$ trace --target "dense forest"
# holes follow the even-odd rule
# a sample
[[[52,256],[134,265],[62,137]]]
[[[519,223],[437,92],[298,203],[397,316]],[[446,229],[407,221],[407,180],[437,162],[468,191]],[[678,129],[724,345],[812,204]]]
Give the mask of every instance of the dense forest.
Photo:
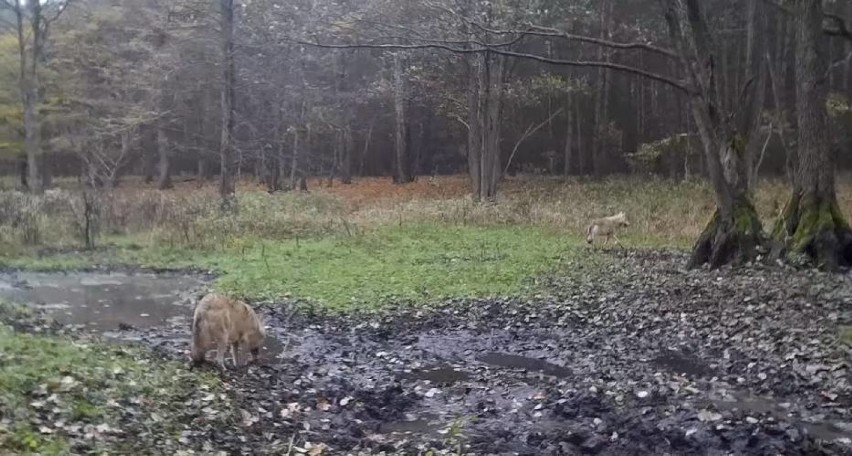
[[[654,173],[681,180],[700,175],[713,184],[718,210],[694,249],[693,264],[720,264],[774,249],[752,207],[751,194],[760,173],[786,176],[794,191],[772,235],[829,265],[852,261],[852,236],[837,206],[833,180],[835,170],[849,165],[850,34],[846,20],[852,13],[852,1],[690,0],[510,1],[447,0],[346,2],[250,0],[242,1],[74,0],[39,2],[3,0],[0,42],[0,145],[6,174],[16,174],[18,186],[37,193],[50,186],[53,176],[76,176],[92,188],[115,188],[124,176],[137,175],[165,190],[177,179],[217,179],[224,200],[234,193],[234,181],[251,174],[271,190],[306,189],[306,176],[321,176],[347,185],[356,176],[392,176],[395,183],[408,183],[418,176],[467,172],[475,200],[495,201],[501,176],[522,172],[600,177],[615,173]]]

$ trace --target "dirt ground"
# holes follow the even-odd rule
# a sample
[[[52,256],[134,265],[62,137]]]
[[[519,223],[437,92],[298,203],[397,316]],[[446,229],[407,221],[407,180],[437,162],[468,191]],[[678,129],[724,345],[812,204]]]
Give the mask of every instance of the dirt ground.
[[[294,313],[293,302],[255,303],[269,326],[270,341],[259,365],[231,369],[223,374],[242,418],[230,428],[187,427],[180,440],[198,451],[223,450],[229,454],[286,454],[296,448],[314,454],[416,454],[437,453],[549,455],[596,454],[635,455],[676,454],[852,454],[852,387],[850,383],[850,347],[838,342],[838,327],[852,322],[852,277],[791,268],[755,266],[739,269],[686,271],[682,253],[620,251],[602,279],[547,278],[548,295],[526,300],[503,298],[447,301],[425,308],[402,307],[373,315],[329,315],[306,306]],[[143,343],[169,358],[186,359],[190,307],[185,305],[178,314],[146,327],[123,324],[108,337]]]

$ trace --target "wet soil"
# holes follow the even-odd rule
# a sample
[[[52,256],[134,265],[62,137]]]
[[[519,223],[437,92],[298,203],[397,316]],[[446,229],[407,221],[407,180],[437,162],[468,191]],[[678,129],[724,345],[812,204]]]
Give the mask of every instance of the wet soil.
[[[196,448],[219,448],[231,454],[278,454],[325,445],[323,454],[454,452],[473,454],[852,454],[852,388],[850,384],[850,348],[837,342],[837,326],[852,321],[852,277],[789,268],[756,266],[716,271],[686,271],[684,255],[664,252],[620,252],[605,275],[582,278],[550,277],[546,281],[550,294],[532,299],[502,298],[446,301],[421,309],[402,307],[380,314],[327,315],[303,303],[294,314],[294,302],[255,303],[266,320],[272,341],[258,365],[230,369],[223,374],[240,408],[241,420],[230,429],[187,429],[180,437]],[[125,327],[113,336],[144,343],[167,356],[185,359],[188,347],[188,323],[171,317],[163,325]],[[192,309],[184,304],[182,311],[186,317]]]

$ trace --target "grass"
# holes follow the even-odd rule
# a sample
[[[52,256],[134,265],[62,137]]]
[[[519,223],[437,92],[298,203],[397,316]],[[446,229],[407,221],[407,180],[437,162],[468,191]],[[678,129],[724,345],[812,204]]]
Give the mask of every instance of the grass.
[[[542,274],[563,269],[563,263],[583,257],[603,260],[575,236],[567,236],[561,232],[531,226],[481,226],[414,224],[399,226],[388,226],[351,236],[341,235],[272,241],[260,239],[234,239],[222,250],[197,250],[181,247],[150,246],[133,249],[124,247],[85,254],[54,255],[43,257],[21,257],[8,261],[5,265],[33,269],[59,270],[96,264],[129,264],[156,267],[197,267],[216,270],[222,274],[216,285],[219,290],[254,299],[290,296],[311,300],[335,310],[374,309],[392,302],[425,302],[444,297],[462,297],[524,294],[535,291],[534,278]]]
[[[144,426],[154,439],[159,439],[163,445],[175,444],[187,417],[175,409],[194,395],[220,391],[220,379],[209,373],[189,373],[177,363],[156,360],[138,349],[95,342],[85,343],[60,337],[20,333],[0,324],[0,418],[0,454],[77,454],[80,450],[76,445],[109,453],[131,454],[146,449],[144,440],[125,438],[134,428],[122,429],[126,425]],[[221,400],[216,396],[210,406],[218,407]]]
[[[350,185],[326,186],[315,180],[310,182],[311,192],[268,195],[256,183],[242,182],[238,188],[238,213],[220,214],[214,187],[185,183],[170,191],[156,191],[132,179],[99,200],[100,244],[108,248],[91,252],[56,253],[81,245],[75,229],[80,221],[74,209],[80,204],[73,191],[38,199],[0,191],[0,265],[42,269],[64,269],[100,264],[126,264],[156,266],[213,268],[222,273],[217,288],[253,299],[286,295],[313,300],[333,308],[374,308],[391,301],[428,301],[439,297],[519,294],[536,291],[534,279],[543,273],[567,271],[561,266],[567,259],[600,258],[580,247],[588,220],[624,210],[632,224],[620,236],[625,246],[688,248],[702,230],[713,209],[712,191],[703,181],[675,182],[649,178],[617,177],[600,181],[522,176],[506,178],[497,205],[476,204],[469,199],[467,178],[460,176],[422,178],[409,185],[393,185],[389,179],[367,178]],[[763,222],[768,225],[785,202],[788,192],[782,181],[762,181],[754,202]],[[846,214],[852,213],[852,178],[839,177],[839,204]]]
[[[351,307],[374,308],[384,303],[404,301],[428,301],[439,297],[523,294],[531,288],[531,278],[558,267],[563,260],[576,257],[580,252],[576,240],[540,229],[525,227],[478,227],[423,225],[415,225],[384,229],[356,238],[330,238],[302,241],[283,241],[272,244],[256,243],[248,248],[243,255],[216,255],[207,259],[207,263],[227,273],[217,284],[221,289],[241,295],[271,297],[287,294],[314,299],[336,309]]]

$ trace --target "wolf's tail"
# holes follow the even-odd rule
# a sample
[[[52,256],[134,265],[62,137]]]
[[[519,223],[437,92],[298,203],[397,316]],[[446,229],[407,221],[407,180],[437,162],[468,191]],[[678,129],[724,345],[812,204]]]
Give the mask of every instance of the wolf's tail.
[[[590,224],[587,229],[587,235],[586,239],[587,243],[591,244],[593,241],[593,232],[594,224]]]

